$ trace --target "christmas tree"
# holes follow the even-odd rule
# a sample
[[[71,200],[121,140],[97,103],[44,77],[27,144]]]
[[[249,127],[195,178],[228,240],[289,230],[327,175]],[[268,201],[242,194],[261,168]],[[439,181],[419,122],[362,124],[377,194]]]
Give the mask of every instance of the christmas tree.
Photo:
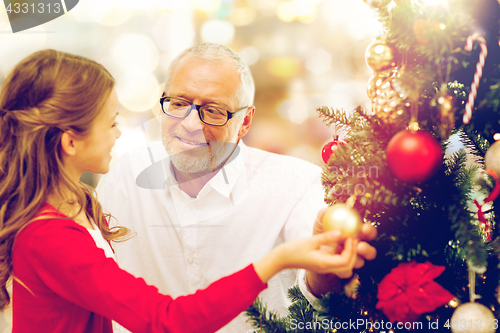
[[[323,149],[323,157],[326,163],[322,181],[325,189],[325,201],[332,206],[347,203],[358,212],[364,221],[378,227],[378,238],[370,243],[378,249],[376,260],[366,262],[350,284],[355,286],[355,293],[329,292],[313,308],[296,287],[289,291],[290,300],[289,315],[281,318],[267,310],[266,306],[258,301],[246,312],[258,332],[393,332],[415,330],[434,332],[495,332],[500,318],[500,203],[496,198],[500,189],[500,143],[494,143],[500,134],[500,1],[494,0],[363,0],[372,7],[383,25],[383,32],[366,50],[366,62],[374,72],[367,85],[367,92],[373,104],[347,112],[330,107],[321,107],[317,110],[327,125],[335,128],[345,143],[336,138]],[[465,148],[450,154],[444,154],[453,138],[459,138]]]

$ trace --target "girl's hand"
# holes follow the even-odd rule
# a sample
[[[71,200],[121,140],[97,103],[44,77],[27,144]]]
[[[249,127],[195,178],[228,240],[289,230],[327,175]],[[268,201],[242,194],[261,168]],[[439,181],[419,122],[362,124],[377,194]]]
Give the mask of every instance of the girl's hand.
[[[292,268],[301,268],[321,274],[333,273],[341,278],[349,278],[355,265],[357,256],[356,251],[358,239],[348,238],[344,240],[339,230],[335,230],[307,238],[295,240],[281,245],[275,248],[266,256],[254,264],[254,267],[261,280],[266,283],[270,278],[283,269]],[[342,242],[342,249],[338,254],[331,251],[331,247],[338,248],[338,242]]]
[[[356,263],[354,268],[361,268],[364,264],[365,260],[371,260],[375,259],[377,252],[375,248],[367,242],[373,240],[377,237],[377,229],[372,225],[367,223],[363,223],[359,235],[359,241],[357,245],[357,254]],[[315,222],[313,231],[313,235],[315,235],[323,233],[323,228],[322,219],[326,209],[322,209],[318,214]],[[337,246],[334,250],[336,253],[340,253],[342,250],[342,248]],[[337,243],[340,245],[340,242]]]
[[[340,279],[346,279],[352,277],[352,270],[351,275],[345,274],[323,274],[312,271],[307,271],[306,277],[310,291],[317,297],[318,297],[331,290],[339,290],[342,286]],[[376,228],[368,223],[364,223],[361,228],[358,238],[358,242],[356,246],[356,257],[354,267],[355,269],[363,267],[365,260],[371,260],[375,259],[377,252],[375,248],[367,242],[376,238],[377,234]],[[313,235],[322,234],[323,230],[322,219],[326,209],[322,209],[318,214],[314,226]],[[332,252],[337,254],[343,251],[344,247],[342,242],[338,242],[331,249]]]

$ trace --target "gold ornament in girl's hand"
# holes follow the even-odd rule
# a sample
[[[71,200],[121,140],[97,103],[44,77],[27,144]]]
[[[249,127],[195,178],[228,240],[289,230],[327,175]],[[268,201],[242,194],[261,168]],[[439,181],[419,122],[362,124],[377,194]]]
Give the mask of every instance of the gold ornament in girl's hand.
[[[322,220],[324,231],[335,230],[341,230],[343,235],[347,237],[357,237],[361,228],[362,221],[360,216],[358,212],[354,209],[350,207],[346,204],[336,204],[328,208],[324,214]]]

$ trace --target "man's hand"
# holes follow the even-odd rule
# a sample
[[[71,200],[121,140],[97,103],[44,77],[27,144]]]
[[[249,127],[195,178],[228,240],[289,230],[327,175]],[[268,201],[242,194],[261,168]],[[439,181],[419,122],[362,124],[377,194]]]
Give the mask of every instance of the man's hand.
[[[362,225],[359,236],[359,241],[356,246],[356,259],[345,266],[343,270],[335,274],[320,274],[307,270],[306,277],[310,291],[318,298],[329,291],[340,291],[342,287],[341,279],[348,279],[352,277],[353,273],[353,269],[361,268],[364,264],[366,260],[373,260],[376,256],[377,252],[376,249],[367,242],[376,238],[377,234],[377,229],[370,224],[366,223]],[[323,233],[322,219],[326,209],[322,209],[318,214],[314,227],[313,234],[319,234]],[[331,251],[337,254],[342,252],[344,247],[344,241],[340,241],[331,247]]]

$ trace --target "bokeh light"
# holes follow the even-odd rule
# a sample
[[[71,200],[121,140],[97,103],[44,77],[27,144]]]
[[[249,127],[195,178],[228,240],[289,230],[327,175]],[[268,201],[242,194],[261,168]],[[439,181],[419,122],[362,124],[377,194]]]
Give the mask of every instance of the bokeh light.
[[[42,26],[38,26],[26,31],[19,32],[15,34],[9,33],[0,33],[0,69],[3,73],[5,77],[20,60],[34,52],[45,48],[49,33],[46,33],[46,29]],[[0,23],[0,31],[11,31],[11,28],[7,18]]]
[[[301,69],[301,62],[297,58],[291,57],[275,57],[267,60],[267,68],[269,72],[273,75],[277,77],[284,78],[290,78],[298,75]]]
[[[132,68],[136,70],[151,71],[157,67],[159,59],[159,52],[155,44],[150,37],[140,34],[122,34],[116,41],[112,47],[111,54],[116,62],[124,71]]]
[[[117,26],[123,24],[131,17],[132,13],[131,7],[123,6],[123,1],[117,0],[109,0],[104,2],[100,0],[88,0],[83,2],[82,1],[69,12],[77,21],[84,22],[96,22],[100,24],[111,26]]]
[[[119,102],[130,111],[139,112],[145,111],[153,107],[155,103],[158,103],[161,93],[162,88],[154,75],[147,71],[133,70],[124,73],[115,79],[117,80],[116,89],[118,94]]]
[[[189,8],[191,4],[190,1],[166,0],[144,0],[140,1],[134,0],[120,0],[121,6],[137,9],[152,9],[156,10],[160,9],[173,10]]]
[[[285,100],[279,104],[278,109],[279,114],[284,118],[289,120],[294,123],[298,124],[302,124],[305,120],[309,118],[310,115],[309,110],[309,104],[307,98],[303,96],[297,96],[289,100]]]
[[[358,40],[366,38],[375,38],[382,30],[382,25],[375,17],[371,8],[361,1],[350,1],[348,6],[344,0],[330,0],[322,3],[320,11],[323,15],[323,18],[327,25],[329,25],[333,33],[332,38],[337,38],[340,33],[347,33],[349,37],[355,40]]]
[[[284,2],[279,5],[277,13],[279,19],[285,22],[289,22],[293,21],[296,17],[296,14],[295,9],[292,3],[288,2]]]
[[[430,6],[445,5],[447,5],[447,1],[445,0],[419,0],[423,3]]]
[[[254,22],[257,16],[257,12],[254,8],[248,6],[244,7],[238,8],[234,10],[230,17],[230,22],[235,26],[245,26],[249,25]]]
[[[279,2],[278,0],[248,0],[249,5],[260,10],[260,11],[267,12],[265,11],[270,12],[275,10]]]
[[[315,19],[316,15],[316,5],[318,1],[308,0],[292,0],[279,3],[277,11],[277,15],[279,19],[285,22],[290,22],[297,19],[301,20],[304,23],[310,23]]]
[[[343,83],[337,83],[332,86],[329,93],[328,97],[329,101],[328,105],[334,105],[338,109],[344,109],[349,111],[353,109],[356,105],[355,99],[352,92],[356,89],[356,85],[352,84],[341,82]]]
[[[158,47],[161,51],[168,51],[176,55],[194,43],[195,33],[193,26],[193,21],[192,16],[189,11],[181,11],[162,14],[155,23],[151,30],[151,32]]]
[[[127,21],[130,17],[132,13],[132,9],[121,5],[123,4],[121,0],[108,0],[104,2],[100,0],[91,0],[86,3],[86,9],[90,17],[96,22],[100,23],[104,25],[112,26],[116,26],[122,24]]]
[[[201,33],[202,41],[207,42],[211,42],[215,43],[226,44],[230,43],[233,39],[235,34],[235,28],[231,23],[227,21],[212,20],[204,23],[201,29]]]
[[[194,0],[193,4],[196,9],[207,12],[216,11],[214,10],[218,9],[221,4],[221,0]]]
[[[330,53],[321,48],[318,48],[311,51],[307,57],[305,67],[314,74],[318,75],[326,73],[331,69],[332,57]]]
[[[260,57],[260,53],[257,48],[250,46],[248,46],[239,51],[239,53],[243,60],[250,66],[254,64],[258,61]]]
[[[125,127],[121,128],[119,124],[120,131],[121,129],[122,135],[117,140],[113,149],[113,156],[119,156],[133,149],[147,144],[146,137],[144,133],[140,128],[136,129],[132,129]]]

